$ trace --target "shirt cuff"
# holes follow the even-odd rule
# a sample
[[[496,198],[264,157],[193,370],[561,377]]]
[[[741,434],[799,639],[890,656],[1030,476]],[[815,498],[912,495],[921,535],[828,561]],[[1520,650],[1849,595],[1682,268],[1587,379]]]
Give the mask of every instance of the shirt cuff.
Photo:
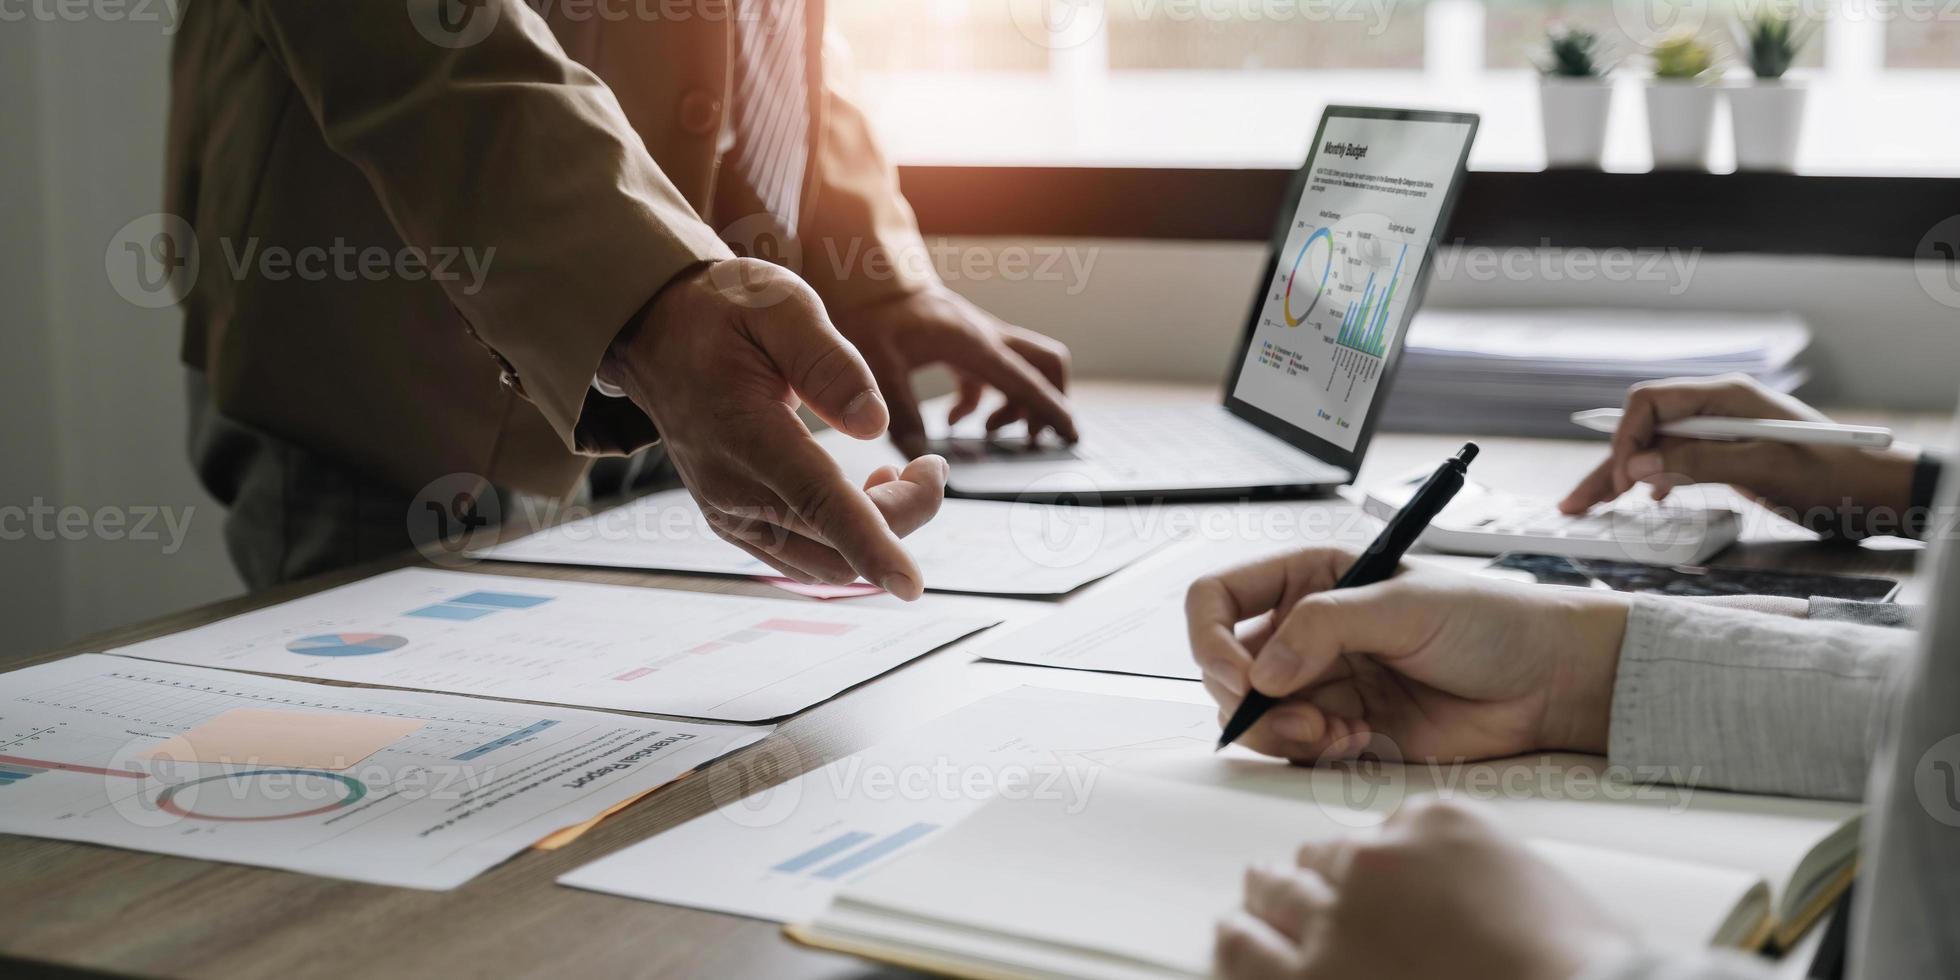
[[[1609,757],[1613,764],[1643,771],[1666,772],[1673,781],[1719,789],[1846,800],[1861,798],[1887,712],[1886,681],[1895,666],[1905,662],[1915,638],[1910,631],[1786,618],[1650,596],[1636,596],[1630,611],[1615,682],[1610,718]]]

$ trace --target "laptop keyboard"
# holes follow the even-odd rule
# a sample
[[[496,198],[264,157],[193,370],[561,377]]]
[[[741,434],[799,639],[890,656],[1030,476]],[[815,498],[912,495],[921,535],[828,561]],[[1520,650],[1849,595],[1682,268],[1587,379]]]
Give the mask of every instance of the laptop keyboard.
[[[1195,472],[1222,484],[1270,482],[1276,472],[1297,474],[1302,480],[1327,478],[1332,468],[1256,429],[1217,407],[1207,409],[1187,405],[1166,408],[1126,407],[1119,411],[1099,411],[1079,420],[1084,442],[1076,448],[1079,455],[1114,473],[1133,479],[1148,479],[1159,474],[1187,476]]]

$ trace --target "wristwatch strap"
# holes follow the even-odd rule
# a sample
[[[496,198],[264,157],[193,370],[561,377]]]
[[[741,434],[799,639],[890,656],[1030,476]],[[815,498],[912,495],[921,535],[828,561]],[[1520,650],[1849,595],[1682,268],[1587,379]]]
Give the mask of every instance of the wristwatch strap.
[[[1931,452],[1922,451],[1915,462],[1912,477],[1908,509],[1902,524],[1906,533],[1915,538],[1924,538],[1931,515],[1938,486],[1944,467],[1943,460]]]

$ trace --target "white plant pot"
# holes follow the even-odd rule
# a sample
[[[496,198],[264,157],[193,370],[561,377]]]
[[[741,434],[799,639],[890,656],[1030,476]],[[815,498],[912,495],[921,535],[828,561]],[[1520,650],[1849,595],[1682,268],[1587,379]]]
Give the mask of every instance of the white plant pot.
[[[1648,126],[1655,169],[1707,169],[1717,94],[1717,88],[1698,81],[1663,79],[1651,79],[1645,89]]]
[[[1754,79],[1728,88],[1738,170],[1793,172],[1801,134],[1807,90],[1800,81],[1785,79]]]
[[[1603,78],[1577,78],[1541,75],[1539,89],[1542,128],[1547,166],[1554,168],[1599,168],[1603,157],[1612,92],[1612,82]]]

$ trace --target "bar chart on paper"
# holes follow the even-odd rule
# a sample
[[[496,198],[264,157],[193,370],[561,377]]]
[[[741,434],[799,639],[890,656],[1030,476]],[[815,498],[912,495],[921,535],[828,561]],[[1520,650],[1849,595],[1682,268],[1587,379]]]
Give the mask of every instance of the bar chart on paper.
[[[916,612],[432,570],[403,569],[187,631],[110,651],[154,660],[410,689],[747,722],[768,720],[797,711],[997,621]]]
[[[784,874],[808,874],[823,880],[839,880],[893,854],[939,829],[939,824],[927,822],[912,822],[901,828],[882,835],[860,830],[852,830],[841,833],[772,867],[773,871]]]
[[[985,697],[922,727],[740,800],[562,876],[560,883],[624,896],[785,922],[805,920],[825,908],[839,889],[936,840],[990,798],[1090,791],[1100,773],[1185,759],[1210,760],[1215,739],[1215,709],[1206,703],[1140,699],[1024,687]]]

